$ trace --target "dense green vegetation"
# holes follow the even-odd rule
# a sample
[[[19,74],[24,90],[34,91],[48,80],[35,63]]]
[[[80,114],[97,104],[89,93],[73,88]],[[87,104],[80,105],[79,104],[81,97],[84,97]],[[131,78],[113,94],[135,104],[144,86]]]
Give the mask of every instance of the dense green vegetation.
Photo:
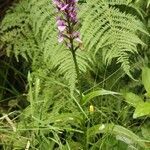
[[[5,150],[90,150],[150,150],[150,0],[78,0],[78,15],[79,21],[78,26],[78,30],[81,34],[82,44],[76,52],[74,56],[63,43],[59,43],[57,38],[56,13],[55,7],[51,0],[21,0],[15,2],[7,11],[0,23],[0,149]],[[78,61],[75,65],[75,57]]]

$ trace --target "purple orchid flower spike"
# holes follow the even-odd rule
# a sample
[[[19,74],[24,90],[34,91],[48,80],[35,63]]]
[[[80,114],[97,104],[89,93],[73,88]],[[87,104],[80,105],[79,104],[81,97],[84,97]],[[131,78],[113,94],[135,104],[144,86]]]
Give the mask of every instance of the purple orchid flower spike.
[[[53,2],[57,9],[57,11],[60,15],[57,19],[56,23],[57,25],[58,31],[59,29],[58,42],[64,42],[65,40],[65,43],[69,49],[70,48],[72,47],[67,45],[69,45],[72,44],[68,42],[75,40],[75,41],[80,44],[82,43],[79,32],[75,31],[74,30],[74,26],[76,26],[78,21],[77,16],[77,9],[76,5],[78,1],[79,0],[53,0]]]
[[[78,82],[79,84],[80,78],[80,71],[77,60],[76,55],[76,50],[82,46],[82,41],[80,37],[80,33],[75,30],[78,22],[77,13],[77,9],[76,5],[78,1],[79,0],[53,0],[54,5],[56,6],[57,12],[59,15],[56,22],[58,30],[59,30],[58,38],[58,42],[62,43],[63,41],[66,45],[66,46],[70,51],[71,52],[74,63],[77,76]],[[82,92],[80,88],[80,100],[82,100]]]

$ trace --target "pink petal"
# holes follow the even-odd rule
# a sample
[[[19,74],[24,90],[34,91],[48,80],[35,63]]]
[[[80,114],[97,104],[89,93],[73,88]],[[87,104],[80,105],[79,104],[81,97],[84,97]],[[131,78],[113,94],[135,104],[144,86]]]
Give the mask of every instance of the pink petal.
[[[59,43],[62,43],[64,39],[63,37],[59,37],[58,40]]]
[[[58,36],[58,41],[59,43],[63,42],[64,38],[64,37],[60,32]]]
[[[65,10],[68,6],[68,4],[64,5],[60,10],[62,11]]]
[[[80,43],[82,43],[82,42],[80,38],[75,38],[76,41]]]
[[[58,25],[58,29],[61,33],[62,32],[66,29],[66,26],[61,26],[63,25],[59,26]]]

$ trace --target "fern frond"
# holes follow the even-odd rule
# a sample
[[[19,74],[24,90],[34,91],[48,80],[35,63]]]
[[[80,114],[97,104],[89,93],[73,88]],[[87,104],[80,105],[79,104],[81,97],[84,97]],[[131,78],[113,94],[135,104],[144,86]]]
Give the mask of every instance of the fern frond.
[[[8,12],[1,25],[1,29],[0,33],[2,38],[1,42],[2,41],[6,48],[8,54],[13,53],[17,59],[18,55],[23,56],[27,61],[29,57],[32,61],[32,68],[35,72],[35,69],[40,67],[45,70],[49,69],[50,70],[54,68],[62,75],[68,80],[72,92],[75,87],[76,81],[76,75],[72,57],[70,52],[65,49],[67,48],[57,43],[57,32],[55,22],[55,12],[54,8],[52,4],[49,0],[22,0]],[[145,29],[143,25],[137,17],[122,11],[115,5],[122,5],[129,6],[130,1],[124,0],[87,0],[87,3],[82,4],[79,15],[82,24],[81,29],[82,38],[85,51],[84,52],[78,51],[77,59],[79,64],[80,71],[81,73],[86,72],[86,68],[88,67],[88,59],[91,59],[93,62],[93,56],[97,55],[98,53],[104,56],[103,60],[107,63],[111,63],[112,59],[116,59],[117,63],[120,63],[122,67],[127,74],[130,74],[130,55],[137,54],[137,45],[139,44],[143,45],[144,44],[138,36],[138,31],[146,33]],[[91,52],[94,55],[90,56]]]
[[[85,5],[80,15],[80,18],[84,18],[83,21],[81,31],[84,43],[85,48],[89,51],[93,51],[95,56],[98,52],[102,52],[106,54],[104,59],[106,63],[111,63],[112,59],[117,59],[117,62],[120,63],[125,72],[129,75],[130,75],[130,63],[129,59],[131,54],[135,54],[139,51],[137,51],[137,46],[138,44],[143,45],[145,45],[144,44],[138,36],[138,31],[148,34],[147,33],[141,21],[136,17],[131,14],[127,14],[126,12],[122,12],[114,5],[124,5],[129,6],[130,1],[124,0],[99,0],[91,1],[89,0]]]
[[[27,59],[28,61],[28,57],[32,59],[32,68],[35,72],[38,67],[45,68],[45,70],[50,69],[50,70],[55,68],[57,73],[64,76],[64,78],[68,81],[71,91],[75,90],[76,79],[77,77],[74,65],[72,56],[69,50],[68,50],[63,46],[58,43],[57,37],[56,20],[55,11],[53,6],[50,1],[46,0],[23,0],[16,6],[10,11],[8,13],[4,19],[1,26],[2,28],[2,36],[3,42],[6,46],[7,51],[15,54],[16,58],[20,55]],[[84,52],[79,52],[77,58],[79,65],[80,73],[86,72],[86,68],[88,65],[86,61],[87,57]],[[13,46],[13,49],[9,47],[10,45]],[[16,18],[13,21],[12,18]]]

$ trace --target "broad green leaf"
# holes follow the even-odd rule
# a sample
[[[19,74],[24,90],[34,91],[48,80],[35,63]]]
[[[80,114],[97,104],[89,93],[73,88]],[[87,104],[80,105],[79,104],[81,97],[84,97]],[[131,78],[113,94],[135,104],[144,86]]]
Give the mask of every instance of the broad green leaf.
[[[133,118],[136,118],[141,117],[146,115],[150,115],[150,102],[144,102],[146,103],[141,103],[137,106],[133,116]]]
[[[144,140],[142,139],[131,131],[123,127],[123,126],[111,124],[103,124],[99,125],[96,125],[92,127],[87,130],[87,137],[90,142],[90,139],[94,137],[96,134],[103,133],[110,134],[116,136],[116,139],[120,140],[124,142],[129,145],[132,145],[137,144],[142,147],[146,148],[148,146],[144,143],[150,143],[150,141]]]
[[[90,150],[99,150],[99,147],[101,147],[101,150],[129,150],[128,147],[129,146],[125,143],[119,140],[120,141],[116,140],[116,137],[114,136],[107,135],[109,136],[105,135],[107,136],[103,137],[105,139],[99,138],[97,142],[92,143],[92,148],[91,146]]]
[[[150,5],[150,0],[148,0],[147,5],[147,9]]]
[[[125,92],[124,97],[126,101],[126,102],[135,107],[140,103],[144,103],[142,99],[142,98],[135,94],[131,92],[127,93],[126,94]]]
[[[90,101],[92,99],[99,96],[106,95],[121,95],[121,94],[116,92],[104,90],[105,89],[101,89],[101,90],[94,91],[89,93],[84,96],[81,102],[82,105],[83,103],[83,105]]]
[[[131,0],[127,0],[128,3],[131,3],[133,1]]]
[[[147,124],[141,127],[142,134],[144,138],[150,140],[150,123]]]
[[[142,83],[143,83],[146,90],[149,96],[150,94],[150,68],[146,67],[143,67],[142,72]]]
[[[79,123],[80,124],[82,119],[82,115],[79,113],[62,113],[64,114],[51,115],[44,120],[45,123],[50,123],[48,122],[53,123],[57,123],[71,121],[75,123]]]

